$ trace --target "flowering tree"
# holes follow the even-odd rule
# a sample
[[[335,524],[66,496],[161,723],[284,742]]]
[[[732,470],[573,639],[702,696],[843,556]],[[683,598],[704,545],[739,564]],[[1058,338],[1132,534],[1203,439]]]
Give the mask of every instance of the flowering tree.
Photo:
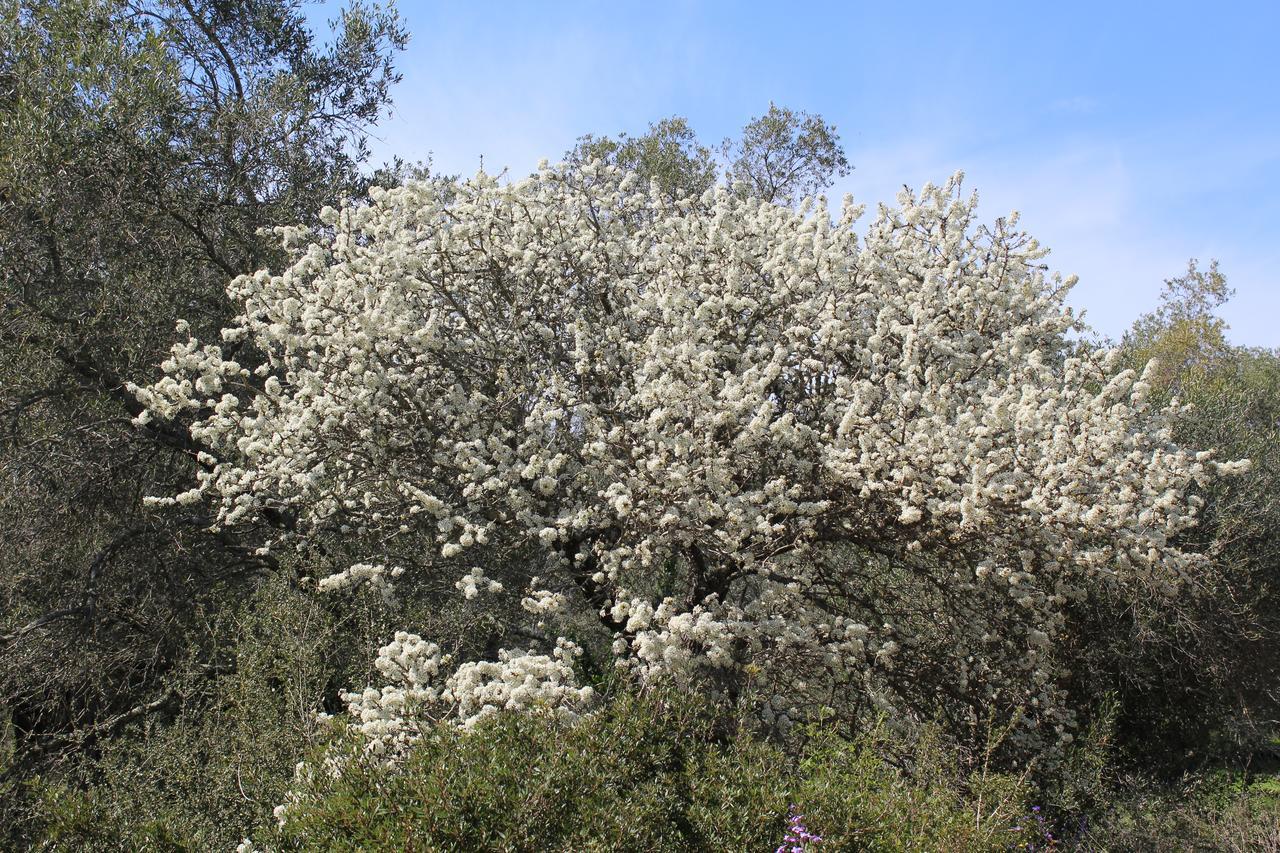
[[[957,178],[882,208],[863,239],[853,229],[862,211],[847,200],[834,219],[821,202],[795,211],[719,189],[678,201],[612,167],[543,168],[509,185],[482,174],[443,193],[425,182],[371,192],[368,203],[323,211],[323,227],[278,229],[294,263],[282,272],[240,276],[229,289],[242,311],[217,344],[190,339],[175,345],[161,381],[134,391],[148,408],[141,419],[187,417],[204,466],[193,489],[153,503],[210,503],[221,527],[272,515],[289,530],[266,548],[338,535],[366,552],[363,561],[319,581],[327,589],[364,581],[388,590],[396,577],[434,579],[478,600],[511,595],[544,627],[586,613],[607,631],[616,664],[640,679],[685,678],[741,697],[749,688],[764,718],[781,729],[819,707],[850,719],[872,710],[903,722],[940,715],[957,730],[982,725],[991,712],[1021,715],[1020,737],[1039,744],[1069,738],[1072,721],[1057,642],[1069,603],[1100,584],[1126,595],[1165,596],[1196,570],[1199,558],[1171,544],[1196,518],[1193,482],[1232,468],[1171,444],[1167,411],[1148,410],[1146,382],[1069,338],[1076,323],[1061,301],[1070,283],[1044,277],[1041,248],[1010,220],[980,227]],[[350,697],[363,720],[404,713],[405,689],[467,709],[468,720],[495,703],[514,707],[583,702],[567,666],[577,649],[504,650],[488,676],[472,665],[440,688],[425,686],[442,665],[438,647],[406,633],[384,652],[387,673],[419,672],[401,685]],[[230,358],[231,350],[261,355],[254,368]],[[554,673],[554,690],[536,689],[537,672]],[[503,565],[501,583],[484,573]]]

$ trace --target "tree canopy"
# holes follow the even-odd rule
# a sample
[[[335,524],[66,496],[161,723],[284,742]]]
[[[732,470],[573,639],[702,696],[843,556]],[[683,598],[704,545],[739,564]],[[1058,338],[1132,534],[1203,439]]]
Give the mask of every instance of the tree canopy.
[[[658,184],[640,191],[636,175],[595,161],[504,184],[482,174],[443,198],[430,183],[371,192],[369,204],[325,209],[320,227],[279,229],[292,265],[240,277],[230,289],[241,312],[216,340],[176,343],[160,381],[134,390],[148,407],[138,420],[192,418],[189,435],[207,448],[193,487],[153,503],[209,507],[225,530],[273,513],[290,518],[290,531],[267,548],[340,540],[353,565],[312,566],[324,590],[366,580],[385,590],[399,577],[493,599],[520,598],[533,636],[564,614],[593,617],[617,662],[640,677],[690,678],[737,695],[748,683],[769,693],[764,712],[782,728],[825,707],[850,719],[884,711],[918,723],[940,710],[956,732],[978,728],[990,713],[1019,720],[1028,743],[1070,738],[1073,716],[1056,647],[1070,603],[1104,587],[1127,597],[1172,596],[1204,559],[1173,544],[1198,515],[1192,485],[1247,466],[1175,446],[1168,410],[1150,408],[1148,380],[1118,369],[1116,352],[1076,351],[1063,282],[1044,278],[1041,247],[1009,221],[980,226],[956,179],[883,208],[862,241],[853,227],[861,211],[848,200],[834,222],[823,205],[799,212],[722,188],[673,202]],[[441,671],[438,650],[414,638],[420,661],[396,652],[415,691]],[[418,697],[465,704],[456,682]],[[251,368],[228,351],[248,344],[266,358]]]
[[[332,41],[322,42],[306,28],[299,3],[288,0],[3,0],[0,4],[0,406],[4,428],[0,441],[0,534],[8,545],[0,556],[0,696],[19,745],[16,769],[84,745],[179,699],[182,674],[217,673],[228,667],[204,621],[234,604],[269,565],[236,537],[205,532],[209,521],[198,514],[159,514],[143,507],[139,497],[157,484],[181,482],[193,474],[196,446],[184,432],[157,425],[139,430],[129,421],[142,410],[123,382],[152,376],[180,315],[199,328],[219,329],[234,314],[224,289],[229,278],[283,257],[259,229],[283,221],[312,219],[321,206],[362,190],[363,133],[384,108],[396,76],[390,61],[406,38],[393,11],[359,3],[342,11]]]

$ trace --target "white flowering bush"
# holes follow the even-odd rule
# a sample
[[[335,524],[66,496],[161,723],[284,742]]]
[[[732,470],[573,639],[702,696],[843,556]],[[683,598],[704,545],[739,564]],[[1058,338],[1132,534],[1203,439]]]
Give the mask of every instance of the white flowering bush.
[[[327,714],[318,714],[321,723],[338,723],[335,735],[316,762],[298,761],[284,802],[273,808],[278,827],[285,827],[292,813],[309,801],[310,792],[327,779],[338,779],[351,770],[351,760],[386,770],[396,770],[415,744],[435,726],[451,726],[466,732],[502,711],[548,716],[560,722],[574,722],[594,701],[594,688],[578,685],[572,661],[583,653],[579,646],[561,637],[550,655],[505,649],[499,651],[497,661],[470,661],[448,671],[453,656],[443,653],[439,645],[402,630],[379,651],[374,664],[385,685],[339,693],[346,710],[340,721]],[[354,735],[359,755],[352,755],[342,735]]]
[[[401,754],[430,725],[438,721],[451,721],[466,729],[502,710],[547,712],[564,719],[573,719],[593,698],[593,689],[577,685],[572,663],[582,650],[575,644],[560,638],[551,655],[501,649],[498,661],[475,661],[463,663],[447,676],[442,670],[451,662],[438,645],[406,632],[398,632],[392,642],[381,648],[374,665],[387,682],[386,686],[342,693],[352,725],[363,736],[373,753]]]
[[[1202,557],[1177,549],[1175,538],[1197,520],[1193,483],[1237,467],[1173,445],[1168,410],[1151,409],[1145,380],[1072,339],[1077,324],[1062,300],[1071,282],[1045,276],[1042,248],[1007,219],[980,226],[957,178],[882,207],[863,237],[854,227],[863,210],[848,200],[834,217],[820,201],[793,211],[717,188],[698,199],[672,200],[599,163],[575,169],[548,167],[510,184],[482,174],[443,194],[427,183],[371,192],[367,203],[322,211],[322,227],[278,229],[292,266],[236,278],[228,291],[242,311],[218,341],[179,341],[159,382],[134,390],[153,418],[183,418],[206,451],[192,490],[153,503],[208,503],[222,527],[273,514],[290,520],[282,540],[341,535],[369,550],[422,555],[403,574],[455,582],[468,599],[501,594],[475,566],[516,553],[541,555],[523,608],[543,624],[587,612],[607,631],[618,666],[639,678],[688,680],[760,701],[762,716],[782,727],[823,707],[848,718],[873,712],[903,723],[940,717],[956,731],[979,726],[991,712],[1025,721],[1014,740],[1035,745],[1069,739],[1072,719],[1060,642],[1069,606],[1100,585],[1124,596],[1167,597],[1196,572]],[[563,656],[479,662],[452,677],[470,698],[455,697],[464,720],[508,704],[524,684],[531,702],[552,684],[571,685]],[[432,668],[351,699],[353,716],[395,739],[400,703],[438,701]],[[397,573],[362,563],[328,586],[366,575],[382,588]]]

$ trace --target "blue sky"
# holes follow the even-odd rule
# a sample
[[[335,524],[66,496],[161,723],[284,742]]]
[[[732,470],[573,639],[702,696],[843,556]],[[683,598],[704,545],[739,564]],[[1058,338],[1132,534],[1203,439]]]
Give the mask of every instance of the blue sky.
[[[1238,293],[1222,311],[1238,344],[1280,347],[1280,1],[1244,3],[934,3],[928,2],[760,3],[658,2],[431,3],[400,0],[413,41],[399,63],[405,78],[395,92],[395,113],[375,132],[374,157],[432,158],[438,171],[472,174],[479,167],[525,173],[543,156],[555,160],[583,133],[642,132],[650,121],[682,114],[705,141],[717,142],[766,109],[769,102],[819,113],[837,126],[855,171],[831,190],[870,203],[891,200],[899,187],[941,180],[959,168],[979,194],[984,219],[1019,210],[1025,227],[1052,249],[1051,267],[1082,278],[1070,300],[1099,331],[1115,336],[1155,303],[1163,279],[1183,272],[1188,258],[1217,259]]]

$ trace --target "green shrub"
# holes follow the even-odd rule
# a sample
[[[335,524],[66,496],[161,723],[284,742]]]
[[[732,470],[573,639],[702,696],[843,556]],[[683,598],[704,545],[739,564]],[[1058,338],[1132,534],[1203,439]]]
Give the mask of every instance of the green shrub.
[[[50,775],[34,784],[44,845],[71,850],[227,849],[234,846],[247,826],[264,820],[285,795],[297,758],[307,750],[316,733],[314,710],[321,706],[336,672],[344,659],[366,652],[347,649],[355,632],[339,624],[309,595],[294,588],[280,575],[263,583],[245,606],[223,617],[229,622],[210,632],[213,636],[236,637],[233,646],[212,657],[223,662],[214,674],[193,663],[173,683],[176,711],[161,707],[110,739],[93,745],[94,749],[60,776]]]
[[[1148,787],[1134,785],[1127,791],[1117,791],[1120,798],[1110,808],[1095,815],[1082,836],[1074,840],[1070,848],[1107,853],[1158,853],[1169,850],[1204,851],[1226,851],[1230,853],[1275,853],[1280,850],[1280,797],[1275,792],[1276,778],[1246,784],[1238,773],[1218,773],[1205,777],[1185,780],[1180,784]]]
[[[773,849],[785,834],[789,805],[797,804],[831,850],[1003,850],[1020,839],[1013,827],[1024,808],[1028,791],[1024,780],[979,771],[964,773],[943,749],[919,749],[909,773],[880,758],[884,738],[870,736],[851,742],[826,731],[812,729],[794,750],[758,739],[710,703],[692,697],[660,693],[618,697],[596,714],[568,727],[540,717],[503,715],[467,734],[443,725],[420,743],[396,772],[358,758],[358,745],[347,744],[348,769],[336,778],[319,772],[279,835],[264,830],[261,841],[288,850],[735,850]]]

